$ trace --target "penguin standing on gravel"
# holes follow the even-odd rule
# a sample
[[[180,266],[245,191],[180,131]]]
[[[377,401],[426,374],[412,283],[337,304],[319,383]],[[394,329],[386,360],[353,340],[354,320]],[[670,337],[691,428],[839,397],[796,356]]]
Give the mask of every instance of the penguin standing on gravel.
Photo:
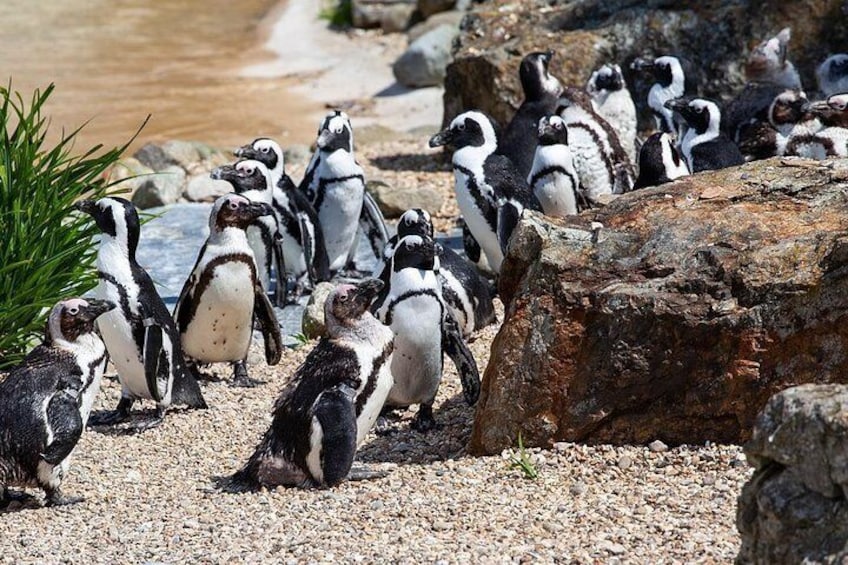
[[[116,306],[110,301],[77,298],[61,301],[52,308],[48,319],[45,341],[30,352],[22,363],[11,369],[7,378],[0,383],[0,510],[13,500],[21,500],[28,497],[9,493],[8,486],[39,487],[45,491],[47,507],[77,502],[82,499],[63,498],[60,490],[61,484],[69,469],[70,457],[81,436],[97,393],[108,358],[105,345],[95,330],[95,319]]]
[[[542,207],[543,212],[548,216],[559,217],[576,214],[589,206],[580,188],[579,178],[574,163],[574,157],[568,145],[568,130],[563,119],[558,116],[548,116],[540,119],[538,126],[538,143],[532,167],[528,177],[528,183]]]
[[[490,269],[497,274],[503,260],[505,247],[512,230],[524,208],[540,210],[540,205],[511,160],[504,156],[496,153],[498,142],[495,124],[492,119],[480,112],[471,111],[458,115],[446,129],[432,137],[429,142],[430,148],[448,145],[454,148],[452,158],[457,202],[470,232],[485,254]]]
[[[665,105],[668,101],[685,96],[695,96],[698,82],[696,76],[697,72],[692,64],[684,58],[673,56],[662,56],[654,59],[638,58],[631,63],[631,69],[638,72],[650,72],[655,81],[649,90],[647,103],[655,119],[657,131],[676,134],[680,140],[685,133],[685,122],[675,118],[674,113]]]
[[[382,322],[391,328],[395,335],[395,350],[391,366],[394,384],[385,403],[389,406],[405,407],[419,403],[419,410],[412,424],[414,429],[424,432],[435,427],[432,409],[443,371],[443,357],[446,352],[453,361],[459,373],[465,398],[469,405],[475,404],[479,396],[480,380],[476,362],[464,341],[457,323],[443,301],[437,275],[438,263],[434,241],[428,237],[409,235],[399,240],[392,256],[389,292],[373,308]]]
[[[368,308],[383,285],[381,281],[370,279],[356,285],[344,284],[337,287],[329,296],[325,304],[325,316],[328,336],[321,339],[292,377],[275,402],[272,423],[252,455],[242,469],[219,483],[223,489],[232,492],[245,492],[265,487],[290,486],[303,488],[335,486],[349,476],[356,451],[375,423],[393,383],[391,368],[394,333],[373,317]]]
[[[256,160],[264,164],[269,170],[274,186],[273,205],[279,219],[283,236],[283,248],[287,272],[297,281],[296,291],[306,287],[304,276],[308,278],[308,282],[312,287],[319,282],[330,280],[329,260],[317,213],[303,191],[298,190],[289,176],[285,173],[283,152],[279,144],[268,138],[258,138],[250,144],[241,147],[235,153],[239,158]]]
[[[553,113],[562,89],[560,82],[548,71],[553,55],[552,51],[530,53],[522,59],[519,69],[519,76],[524,94],[524,100],[507,126],[498,147],[498,153],[507,156],[512,160],[521,176],[526,177],[532,165],[536,143],[536,127],[540,118]]]
[[[623,148],[632,162],[636,161],[636,150],[637,116],[634,102],[625,82],[621,67],[616,64],[607,64],[593,72],[587,84],[586,89],[591,98],[593,109],[613,127]]]
[[[666,102],[666,107],[682,117],[687,125],[686,133],[680,143],[680,149],[692,174],[706,170],[717,170],[745,163],[744,157],[735,143],[720,131],[721,112],[717,102],[702,98],[681,98]]]
[[[495,322],[496,318],[493,301],[495,289],[471,264],[450,248],[436,244],[436,254],[439,266],[437,274],[443,299],[460,327],[463,335],[467,339],[476,331]],[[384,282],[388,292],[391,276],[390,262],[399,240],[409,235],[416,235],[429,238],[435,237],[430,214],[423,209],[415,208],[407,211],[400,217],[397,228],[397,234],[390,239],[384,252],[385,262],[380,265],[374,274]]]
[[[669,134],[662,132],[656,132],[649,137],[641,147],[639,162],[639,175],[634,186],[634,190],[663,184],[690,174],[688,167],[673,142]]]
[[[354,157],[352,128],[348,116],[343,112],[337,110],[330,113],[323,121],[317,140],[317,149],[301,187],[310,199],[317,213],[322,229],[331,271],[346,269],[353,272],[357,271],[354,261],[357,248],[358,236],[360,226],[371,247],[375,257],[379,258],[388,240],[388,233],[383,216],[379,208],[365,189],[364,173]]]
[[[248,377],[246,362],[255,320],[264,337],[266,362],[270,365],[278,364],[282,353],[282,338],[275,312],[257,276],[255,262],[244,230],[260,216],[273,214],[271,207],[265,204],[252,202],[242,195],[229,194],[216,199],[209,220],[210,235],[201,250],[194,268],[182,290],[174,314],[185,354],[195,363],[232,362],[234,370],[233,386],[255,386],[258,382]]]
[[[275,209],[273,214],[260,216],[246,230],[247,236],[257,267],[257,274],[263,288],[267,293],[271,293],[272,269],[276,274],[275,304],[281,307],[286,304],[288,287],[287,278],[287,260],[293,258],[297,251],[292,250],[293,238],[286,232]],[[215,168],[210,174],[212,179],[228,181],[236,193],[248,198],[251,202],[265,204],[271,207],[274,201],[274,188],[269,171],[261,162],[253,160],[240,160],[236,164]],[[290,256],[285,255],[285,243],[288,238]]]
[[[134,401],[144,399],[156,402],[156,416],[153,420],[136,426],[139,431],[160,424],[170,404],[181,404],[193,408],[203,409],[207,407],[198,384],[187,369],[174,321],[146,271],[138,264],[135,257],[140,235],[140,225],[137,210],[128,200],[108,196],[97,201],[85,200],[76,203],[77,209],[92,216],[101,232],[97,261],[99,283],[95,290],[95,297],[118,304],[118,308],[99,317],[98,327],[115,366],[122,389],[120,402],[114,411],[95,414],[90,421],[94,425],[111,425],[127,420]]]

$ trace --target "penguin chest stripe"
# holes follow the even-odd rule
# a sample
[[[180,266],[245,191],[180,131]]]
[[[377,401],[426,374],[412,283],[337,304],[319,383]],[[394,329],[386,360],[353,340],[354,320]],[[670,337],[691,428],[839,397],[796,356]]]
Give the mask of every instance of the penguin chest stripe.
[[[393,343],[389,342],[384,348],[378,357],[374,358],[371,371],[366,380],[365,386],[358,396],[356,400],[355,412],[357,417],[362,413],[365,405],[374,392],[378,384],[378,373],[385,364],[393,350]]]
[[[441,299],[435,290],[427,288],[428,289],[410,290],[394,298],[390,301],[386,310],[385,319],[385,325],[392,326],[392,319],[395,307],[404,300],[418,296],[431,296],[437,299],[441,305]]]
[[[215,268],[221,265],[232,262],[238,262],[246,264],[250,272],[252,281],[256,282],[256,268],[253,259],[248,255],[244,253],[230,253],[214,258],[206,264],[202,271],[198,282],[194,292],[194,299],[190,304],[190,313],[189,320],[193,320],[200,305],[201,298],[204,292],[210,285],[215,274]]]
[[[480,211],[486,221],[490,226],[494,227],[497,222],[497,211],[488,198],[483,195],[476,178],[473,172],[469,169],[460,165],[454,164],[454,169],[466,176],[467,180],[466,185],[471,196],[477,204]]]
[[[341,183],[353,180],[360,180],[364,185],[364,176],[361,174],[354,174],[340,177],[328,178],[320,178],[318,185],[317,194],[313,205],[316,210],[320,209],[327,192],[327,188],[332,184]]]

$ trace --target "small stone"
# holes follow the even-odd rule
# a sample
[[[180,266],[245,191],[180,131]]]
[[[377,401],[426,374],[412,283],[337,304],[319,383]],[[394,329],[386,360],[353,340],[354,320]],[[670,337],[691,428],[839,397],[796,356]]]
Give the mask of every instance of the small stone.
[[[557,442],[553,444],[553,446],[554,450],[558,452],[564,452],[568,449],[570,444],[566,442]]]
[[[379,500],[375,500],[370,503],[370,508],[375,511],[383,508],[384,504],[383,502]]]
[[[648,447],[649,447],[650,451],[655,452],[664,452],[668,450],[668,446],[663,442],[659,440],[654,440],[656,441],[651,442]]]
[[[620,469],[625,470],[629,469],[632,464],[632,459],[627,455],[623,455],[617,460],[617,465]]]
[[[432,529],[435,531],[445,531],[450,529],[454,526],[449,522],[441,520],[437,520],[433,522]]]
[[[584,494],[586,492],[587,488],[585,484],[581,482],[576,482],[569,487],[569,491],[572,495],[577,496]]]

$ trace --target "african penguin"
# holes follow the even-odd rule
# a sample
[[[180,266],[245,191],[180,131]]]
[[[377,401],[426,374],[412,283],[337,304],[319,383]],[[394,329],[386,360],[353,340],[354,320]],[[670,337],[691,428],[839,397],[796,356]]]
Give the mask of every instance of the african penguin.
[[[329,259],[330,270],[334,272],[344,269],[357,273],[354,261],[360,227],[368,240],[375,257],[379,258],[388,239],[388,233],[383,216],[373,199],[366,191],[363,170],[356,161],[353,151],[353,135],[350,120],[344,112],[336,110],[325,118],[319,131],[316,154],[313,158],[314,167],[307,170],[307,174],[301,186],[310,198],[319,218]]]
[[[99,281],[94,293],[98,298],[115,302],[119,307],[101,316],[97,324],[117,372],[122,389],[120,401],[114,411],[95,414],[90,421],[95,425],[119,423],[129,418],[132,405],[137,400],[153,400],[157,406],[155,419],[135,426],[138,431],[160,424],[170,404],[180,404],[202,409],[207,407],[198,384],[187,369],[174,321],[148,274],[135,260],[140,233],[140,225],[137,210],[130,202],[122,198],[108,197],[97,201],[85,200],[76,203],[77,209],[92,216],[101,232],[97,263]]]
[[[476,362],[462,338],[458,325],[443,300],[437,274],[438,262],[434,241],[428,237],[417,235],[408,235],[399,240],[393,252],[388,293],[372,307],[381,321],[391,328],[395,335],[394,350],[391,366],[394,383],[386,402],[389,406],[407,407],[412,404],[421,405],[413,423],[413,428],[423,432],[432,429],[435,424],[431,409],[442,378],[444,352],[452,359],[459,372],[465,398],[469,405],[475,404],[479,396],[480,382]]]
[[[671,56],[665,55],[654,59],[638,58],[631,63],[631,69],[640,72],[650,72],[655,81],[649,90],[647,102],[655,119],[657,131],[676,134],[680,140],[685,132],[680,128],[685,128],[685,123],[675,120],[673,113],[664,105],[667,101],[684,96],[695,96],[697,87],[696,70],[690,62],[682,57]]]
[[[82,500],[63,497],[60,490],[61,484],[69,469],[70,457],[85,427],[108,360],[106,347],[95,329],[95,320],[116,305],[104,300],[75,298],[61,301],[52,308],[49,315],[44,343],[34,348],[19,365],[12,368],[6,379],[0,382],[0,509],[17,497],[8,491],[8,487],[39,487],[45,491],[47,506],[68,504]]]
[[[816,76],[818,85],[823,97],[827,98],[835,94],[848,93],[848,54],[844,53],[829,56],[816,70]]]
[[[558,116],[541,117],[538,126],[538,142],[532,167],[528,177],[528,183],[539,201],[545,214],[554,217],[562,217],[575,214],[589,206],[581,190],[572,152],[568,145],[568,130],[563,119]]]
[[[298,266],[303,266],[303,255],[298,256],[297,242],[286,231],[275,208],[273,214],[259,216],[247,229],[246,233],[257,267],[257,274],[265,292],[271,293],[272,269],[276,274],[275,305],[282,306],[286,303],[288,291],[287,275],[292,269],[288,261],[300,259]],[[268,168],[257,160],[240,160],[236,164],[215,168],[210,174],[211,178],[229,182],[236,193],[248,198],[252,202],[273,206],[274,187]],[[290,254],[285,254],[287,242]]]
[[[476,331],[493,323],[496,319],[493,301],[495,289],[471,264],[450,248],[436,244],[436,251],[439,267],[437,273],[443,299],[459,325],[464,338],[469,338]],[[397,233],[389,241],[384,252],[385,260],[374,273],[386,284],[385,290],[388,291],[391,276],[390,261],[399,240],[408,235],[416,235],[433,238],[434,234],[433,226],[429,213],[419,207],[406,211],[399,219]]]
[[[611,125],[616,132],[623,148],[632,162],[636,161],[637,154],[636,150],[637,116],[634,102],[625,82],[621,67],[616,64],[606,64],[593,72],[587,84],[586,89],[591,98],[593,109]]]
[[[498,143],[495,122],[483,113],[476,111],[468,111],[454,118],[448,128],[433,136],[429,142],[430,147],[451,146],[454,150],[452,157],[457,201],[468,228],[486,256],[489,268],[495,273],[499,272],[506,244],[524,208],[540,210],[540,205],[511,160],[503,155],[496,154]]]
[[[572,152],[582,192],[590,203],[595,203],[600,196],[607,194],[620,194],[630,191],[635,178],[632,164],[619,142],[617,134],[609,124],[593,110],[589,95],[583,90],[572,87],[566,87],[558,102],[557,114],[562,118],[568,131],[569,146]]]
[[[273,214],[272,206],[262,203],[255,203],[241,195],[230,194],[217,198],[209,218],[210,235],[200,251],[194,268],[183,288],[174,312],[185,354],[193,363],[232,362],[234,369],[233,386],[255,386],[258,382],[248,377],[246,362],[255,320],[264,337],[266,363],[270,365],[278,364],[282,351],[282,339],[279,325],[274,310],[257,277],[256,265],[244,230],[259,217]]]
[[[506,128],[498,145],[497,152],[511,159],[522,177],[526,177],[532,165],[536,143],[535,131],[539,118],[551,114],[554,110],[562,87],[560,83],[548,70],[553,56],[553,51],[530,53],[523,58],[519,67],[519,76],[525,98]]]
[[[848,128],[848,93],[833,95],[824,100],[811,103],[807,108],[808,111],[818,118],[823,125],[829,127],[837,127]]]
[[[394,335],[392,331],[373,317],[369,310],[372,301],[383,285],[381,281],[370,279],[356,285],[342,284],[330,294],[325,304],[325,315],[328,336],[321,339],[281,392],[274,405],[272,423],[246,464],[241,470],[221,482],[220,486],[231,492],[241,492],[279,486],[312,487],[333,487],[349,475],[356,451],[375,423],[393,383],[391,368]]]
[[[737,135],[737,142],[741,151],[747,158],[760,159],[787,154],[787,147],[790,136],[799,139],[812,135],[822,129],[822,124],[810,110],[810,105],[804,92],[800,90],[786,90],[775,96],[768,109],[765,124],[754,118],[739,128]]]
[[[284,169],[284,154],[279,144],[268,138],[258,138],[250,144],[241,147],[235,152],[238,157],[260,161],[269,169],[274,186],[273,205],[279,219],[284,237],[283,248],[287,272],[298,282],[294,291],[299,292],[306,287],[304,280],[305,276],[311,286],[321,282],[330,280],[329,261],[317,214],[305,194],[296,187]]]
[[[656,132],[649,137],[641,147],[639,162],[639,175],[634,186],[634,190],[663,184],[690,174],[688,167],[673,143],[669,134],[662,132]]]
[[[680,143],[680,149],[692,174],[702,171],[720,169],[745,163],[744,157],[735,143],[720,131],[721,112],[716,102],[702,98],[681,98],[666,102],[666,107],[682,117],[687,125],[686,132]]]

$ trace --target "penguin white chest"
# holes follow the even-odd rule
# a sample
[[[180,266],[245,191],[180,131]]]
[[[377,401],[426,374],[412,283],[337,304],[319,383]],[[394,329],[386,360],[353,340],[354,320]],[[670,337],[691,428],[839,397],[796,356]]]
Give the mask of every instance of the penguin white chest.
[[[150,393],[148,389],[143,362],[143,343],[136,343],[129,317],[138,313],[138,291],[134,284],[127,284],[123,285],[130,311],[126,312],[120,311],[123,306],[120,290],[112,283],[101,280],[95,293],[98,299],[109,300],[121,306],[117,309],[107,312],[98,318],[97,325],[112,361],[116,369],[123,388],[137,398],[150,398]]]
[[[379,352],[381,344],[383,348],[387,347],[394,337],[391,330],[383,325],[381,335],[376,337],[373,343],[364,344],[356,349],[357,356],[360,364],[360,375],[369,375],[373,371],[375,363],[382,362],[381,366],[373,377],[374,381],[371,385],[363,378],[360,386],[356,393],[358,405],[362,394],[368,394],[363,403],[361,411],[357,417],[357,446],[360,445],[374,425],[385,403],[394,383],[391,368],[393,353],[389,354],[387,358],[380,360],[379,353],[375,357],[375,352]]]
[[[184,351],[191,357],[206,362],[219,362],[240,360],[245,358],[251,341],[254,304],[254,294],[251,270],[247,264],[237,261],[233,261],[216,266],[210,280],[201,296],[196,296],[197,306],[194,317],[185,329],[182,338]]]
[[[468,227],[474,237],[484,252],[490,266],[495,272],[499,272],[504,257],[498,241],[496,227],[490,226],[483,214],[479,203],[471,193],[469,187],[471,182],[478,186],[482,185],[477,178],[470,177],[459,169],[454,169],[455,175],[455,188],[457,203]],[[489,198],[484,192],[485,188],[481,188],[481,198]]]
[[[326,189],[323,201],[320,206],[319,219],[322,228],[330,264],[331,271],[344,267],[349,252],[354,242],[363,204],[364,188],[360,179],[352,179],[339,182],[332,182]]]

